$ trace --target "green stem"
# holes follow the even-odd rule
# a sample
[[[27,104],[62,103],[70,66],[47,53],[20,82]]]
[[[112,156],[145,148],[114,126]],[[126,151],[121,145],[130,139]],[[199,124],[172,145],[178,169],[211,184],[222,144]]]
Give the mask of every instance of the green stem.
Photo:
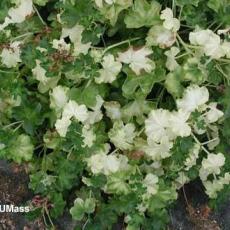
[[[208,27],[209,30],[216,22],[217,21],[213,21]]]
[[[156,107],[158,107],[163,97],[165,91],[165,87],[164,89],[163,87],[158,97],[156,98],[158,98],[156,102]]]
[[[230,63],[230,59],[227,59],[221,58],[217,60],[219,61],[229,63]]]
[[[34,32],[29,32],[18,36],[11,39],[11,43],[12,42],[21,38],[29,36],[34,34]],[[36,32],[35,31],[35,33],[36,33]]]
[[[206,67],[213,59],[210,57],[206,62],[204,65]]]
[[[53,229],[54,227],[54,225],[52,220],[49,214],[49,212],[47,208],[48,207],[45,207],[45,211],[47,216],[48,216],[49,221],[52,226]]]
[[[141,39],[141,37],[135,37],[137,38],[129,39],[125,40],[121,42],[108,46],[103,52],[103,54],[104,54],[111,49],[115,48],[116,47],[120,46],[124,44],[129,43],[133,41],[135,41]]]
[[[22,121],[16,121],[18,122],[14,122],[10,124],[3,127],[3,129],[6,129],[11,127],[17,124],[20,124],[24,122]]]
[[[175,16],[176,9],[175,0],[172,0],[172,6],[173,16]]]
[[[82,228],[82,230],[84,230],[89,221],[89,219],[88,217]]]
[[[44,210],[43,209],[42,214],[43,220],[46,227],[48,227],[48,225],[46,219]]]
[[[16,132],[23,124],[24,123],[20,123],[13,131],[14,132]]]
[[[10,74],[17,73],[19,72],[8,71],[0,70],[1,73],[5,73]]]
[[[110,155],[114,154],[119,151],[119,149],[115,149],[115,150],[108,154],[112,154]]]
[[[146,128],[143,128],[138,132],[137,136],[141,136],[140,135],[145,129]]]
[[[34,4],[33,7],[42,24],[46,26],[47,26],[46,22],[43,20],[38,10]]]
[[[220,23],[213,31],[217,31],[223,24],[224,23]]]
[[[188,46],[182,39],[179,35],[180,34],[177,34],[177,38],[181,44],[187,52],[187,53],[191,53],[189,54],[193,53],[188,47]]]
[[[202,150],[208,154],[210,154],[210,153],[202,144],[193,133],[191,134],[193,138],[196,142],[197,143],[201,146]]]
[[[218,65],[215,66],[215,67],[226,79],[229,85],[229,78],[227,74],[225,73],[224,72],[220,66]]]
[[[189,53],[187,52],[185,53],[184,53],[180,55],[175,57],[175,59],[178,59],[185,56],[189,55]]]
[[[181,17],[183,9],[183,5],[182,7],[181,5],[179,14],[178,18],[181,22]]]
[[[214,138],[208,141],[201,143],[201,145],[206,145],[218,139],[218,137]]]

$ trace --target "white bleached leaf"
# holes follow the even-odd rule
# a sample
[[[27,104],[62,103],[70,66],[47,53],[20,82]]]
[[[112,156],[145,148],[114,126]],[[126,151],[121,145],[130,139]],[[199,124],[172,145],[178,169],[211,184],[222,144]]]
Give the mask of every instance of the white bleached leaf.
[[[192,112],[199,108],[206,103],[209,99],[209,93],[207,88],[205,87],[200,87],[197,85],[192,85],[186,88],[182,99],[178,99],[177,102],[176,100],[178,109],[181,109],[187,112]]]
[[[130,123],[124,125],[121,121],[119,122],[115,122],[112,129],[111,128],[108,134],[111,141],[116,147],[122,150],[127,150],[132,148],[133,141],[136,135],[135,128],[134,124]]]
[[[179,111],[171,113],[170,122],[170,126],[172,130],[176,137],[177,136],[186,137],[191,135],[191,128],[187,122],[189,118],[190,115],[191,114],[182,110],[179,110]]]
[[[179,30],[180,26],[180,21],[176,18],[173,17],[173,13],[171,9],[169,8],[167,8],[161,12],[160,18],[165,21],[163,23],[164,28],[169,29],[167,30],[171,30],[175,32]]]
[[[115,173],[119,171],[124,171],[129,169],[128,161],[127,157],[122,155],[117,154],[108,154],[109,149],[107,148],[103,149],[102,149],[94,154],[86,160],[88,166],[92,172],[93,174],[97,174],[102,173],[105,175],[109,175]]]
[[[86,147],[91,147],[96,139],[96,136],[92,128],[88,127],[89,126],[84,126],[82,129],[83,145],[81,146],[85,147],[88,146]]]
[[[159,180],[157,176],[151,173],[148,173],[145,178],[143,182],[144,187],[148,188],[147,189],[147,193],[153,195],[157,193],[158,189],[159,186],[157,184]]]
[[[205,113],[205,119],[207,123],[213,123],[217,121],[222,117],[223,117],[224,113],[221,110],[217,109],[217,103],[213,102],[212,104],[211,102],[208,106],[208,112]]]
[[[201,30],[189,33],[189,39],[192,45],[198,45],[202,47],[204,52],[206,55],[212,57],[210,58],[218,59],[224,56],[225,56],[225,51],[222,46],[220,36],[216,34],[212,31],[208,29],[206,30]]]
[[[176,39],[176,33],[172,31],[167,29],[160,25],[155,25],[149,30],[148,35],[146,39],[147,45],[150,46],[158,46],[163,49],[170,47],[175,43]]]
[[[68,101],[68,95],[67,97],[68,88],[66,87],[60,86],[56,86],[50,93],[50,107],[56,110],[58,114],[62,110]]]
[[[144,47],[135,50],[132,46],[128,50],[122,53],[119,53],[118,59],[117,60],[123,63],[128,64],[129,64],[129,67],[134,71],[136,75],[139,75],[141,72],[141,70],[144,70],[149,73],[150,72],[154,69],[154,62],[150,59],[148,57],[151,53],[152,55],[152,50],[148,48]]]
[[[52,42],[52,47],[55,49],[59,50],[61,52],[65,51],[68,52],[70,51],[70,44],[67,44],[63,38],[61,39],[54,39]]]
[[[198,144],[196,143],[189,152],[189,154],[185,161],[185,163],[184,163],[186,167],[185,170],[187,171],[195,165],[196,165],[196,162],[199,156],[199,152],[201,147],[200,144]]]
[[[173,137],[172,133],[169,129],[170,125],[170,121],[171,115],[169,111],[167,110],[161,109],[157,109],[159,110],[152,110],[149,115],[148,117],[145,121],[145,131],[148,138],[149,139],[151,139],[157,142],[160,142],[163,138],[167,137],[170,139],[174,138]]]
[[[204,158],[202,161],[202,166],[199,172],[200,177],[202,181],[203,181],[207,180],[208,175],[212,174],[216,174],[216,175],[220,174],[220,168],[224,165],[225,161],[225,158],[223,154],[221,153],[217,153],[219,154],[208,154],[207,158]]]
[[[90,108],[93,111],[89,111],[88,113],[88,117],[86,121],[83,123],[90,125],[94,124],[94,123],[98,122],[102,119],[103,115],[101,111],[101,108],[104,102],[103,98],[99,95],[97,95],[96,98],[96,105]]]
[[[21,23],[25,20],[27,16],[31,15],[33,12],[33,4],[32,0],[19,0],[17,6],[15,7],[10,8],[8,12],[8,16],[5,19],[3,24],[0,24],[0,31],[7,27],[8,25],[16,23]]]
[[[19,62],[20,64],[21,60],[20,56],[21,52],[20,45],[21,43],[16,41],[10,44],[9,48],[4,48],[2,51],[0,56],[2,60],[2,62],[5,66],[9,68],[16,67]]]
[[[47,71],[40,65],[41,63],[41,61],[40,60],[36,60],[36,64],[35,68],[32,69],[32,72],[34,76],[36,79],[37,80],[43,83],[44,84],[48,81],[48,77],[47,79],[46,74]]]
[[[148,143],[147,145],[143,147],[143,151],[153,160],[156,161],[164,159],[171,156],[171,155],[170,151],[173,146],[173,142],[169,141],[170,140],[166,137],[163,137],[159,143],[158,143],[152,140],[153,139],[148,139]]]
[[[100,8],[104,7],[103,6],[103,2],[104,2],[109,5],[111,5],[115,3],[117,1],[115,0],[95,0],[96,5]]]
[[[179,172],[178,176],[175,181],[176,188],[179,189],[185,184],[189,182],[190,180],[188,176],[183,172],[181,172],[183,171]]]
[[[213,150],[220,142],[219,131],[218,127],[214,125],[209,125],[209,127],[211,131],[210,135],[211,134],[212,141],[207,144],[207,145],[209,149],[209,150]]]
[[[81,122],[83,122],[87,120],[88,116],[88,111],[85,105],[78,105],[78,103],[72,100],[70,100],[65,106],[63,112],[62,117],[66,118],[70,118],[69,119],[73,117],[77,120]]]
[[[115,60],[113,55],[110,54],[105,56],[104,55],[102,65],[103,69],[99,70],[100,75],[99,77],[95,79],[96,83],[100,84],[101,83],[112,83],[115,79],[116,81],[116,77],[119,73],[121,71],[122,65],[120,62],[116,61]]]
[[[175,56],[181,51],[176,47],[170,47],[172,48],[164,53],[167,57],[166,66],[168,69],[168,70],[172,71],[176,69],[179,65],[175,59]]]
[[[82,43],[82,34],[84,30],[84,27],[82,25],[76,24],[74,27],[70,28],[63,28],[62,31],[61,39],[64,38],[69,37],[71,41],[74,45],[74,52],[73,52],[75,56],[77,56],[82,53],[82,54],[86,55],[87,54],[89,49],[91,45],[91,42],[87,43]]]
[[[99,154],[95,154],[91,156],[91,157],[87,159],[87,164],[90,169],[91,170],[93,174],[97,174],[102,172],[104,167],[104,161],[106,156],[107,155],[103,154],[97,153]]]
[[[222,190],[224,187],[224,185],[229,185],[230,183],[230,175],[228,171],[227,173],[225,173],[223,177],[219,177],[217,180],[216,178],[212,181],[203,181],[203,184],[206,190],[207,191],[205,191],[208,196],[213,199],[215,199],[217,196],[218,192]]]
[[[61,137],[65,137],[68,130],[69,125],[70,127],[71,121],[71,120],[67,118],[63,117],[65,118],[59,119],[57,120],[55,126],[55,127],[57,131]]]
[[[104,103],[104,107],[106,110],[106,115],[112,120],[116,120],[121,119],[122,114],[121,113],[121,108],[120,104],[116,101],[109,101],[111,102],[106,102]]]

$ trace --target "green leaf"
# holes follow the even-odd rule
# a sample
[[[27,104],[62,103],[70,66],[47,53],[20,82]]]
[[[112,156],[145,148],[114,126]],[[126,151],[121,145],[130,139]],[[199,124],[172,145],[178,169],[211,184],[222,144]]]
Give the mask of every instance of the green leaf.
[[[81,104],[85,104],[88,107],[93,107],[96,103],[96,96],[98,95],[102,95],[100,96],[104,97],[106,91],[104,85],[100,85],[92,83],[90,85],[76,88],[72,88],[69,93],[69,95],[70,99],[74,100]]]
[[[44,114],[42,110],[45,109],[43,108],[40,102],[36,102],[32,103],[26,98],[21,104],[19,107],[15,107],[13,110],[13,117],[17,120],[22,120],[23,122],[23,127],[28,134],[34,134],[36,128],[40,125],[41,125],[44,119]]]
[[[45,6],[48,2],[50,0],[33,0],[34,3],[40,6]]]
[[[105,18],[109,20],[111,25],[114,27],[119,17],[120,13],[124,10],[128,8],[132,5],[132,0],[116,0],[116,4],[108,5],[106,5],[102,8],[100,10],[102,14]]]
[[[87,213],[89,214],[94,212],[95,208],[95,199],[91,198],[87,198],[85,201],[80,198],[77,198],[74,203],[74,206],[70,209],[70,213],[71,213],[73,219],[77,220],[81,220],[83,218],[85,213]]]
[[[204,65],[201,64],[199,59],[193,58],[189,58],[185,64],[184,64],[183,68],[185,77],[183,77],[187,80],[191,80],[190,81],[196,84],[200,84],[204,82],[207,78],[207,74],[208,75]]]
[[[75,162],[69,160],[64,158],[59,158],[56,167],[57,168],[56,173],[58,174],[57,185],[57,189],[61,191],[67,189],[71,189],[75,184],[78,180],[76,180],[78,175],[78,170],[81,169],[81,165],[79,161],[79,163],[78,167],[77,167]]]
[[[216,66],[216,64],[212,62],[210,62],[207,67],[208,73],[208,79],[207,79],[209,83],[211,83],[215,85],[219,85],[222,82],[223,76],[217,68],[222,68],[219,66],[220,67]]]
[[[95,209],[96,204],[95,203],[95,199],[91,198],[87,198],[85,201],[85,205],[84,203],[85,208],[85,212],[88,214],[93,213]]]
[[[130,190],[130,188],[129,184],[124,180],[127,179],[119,175],[110,175],[112,176],[108,177],[106,187],[107,192],[111,193],[120,194],[128,194]]]
[[[182,95],[183,91],[183,87],[181,83],[182,78],[181,75],[181,71],[182,70],[178,69],[173,72],[168,74],[166,78],[165,84],[167,91],[175,97],[180,97]]]
[[[74,205],[70,210],[70,214],[71,214],[73,219],[77,220],[81,220],[84,216],[85,212],[84,202],[81,198],[77,198],[74,203]]]
[[[48,196],[49,199],[53,206],[51,210],[50,211],[51,217],[56,218],[61,215],[63,214],[64,208],[66,204],[66,203],[63,199],[63,197],[61,193],[53,192],[51,192]]]
[[[183,0],[176,0],[176,4],[180,6],[189,5],[193,5],[197,7],[199,3],[201,0],[189,0],[191,1]]]
[[[161,5],[156,1],[151,1],[151,3],[149,3],[145,0],[135,0],[134,4],[132,8],[128,13],[125,18],[124,21],[128,29],[129,28],[139,28],[145,26],[149,27],[153,25],[158,24],[160,21],[159,13],[161,8]]]
[[[67,26],[68,27],[72,27],[77,23],[87,27],[91,25],[92,21],[100,19],[100,13],[94,7],[91,0],[80,0],[74,1],[70,0],[66,0],[63,4],[63,9],[61,10],[65,11],[61,14],[61,19]]]
[[[22,135],[19,135],[13,144],[10,148],[9,150],[10,158],[14,160],[15,162],[20,163],[23,161],[28,161],[32,159],[34,147],[31,141],[30,137],[24,134],[20,134]]]
[[[209,19],[207,15],[209,10],[208,6],[207,8],[207,3],[205,0],[203,3],[203,1],[197,6],[199,7],[196,7],[192,5],[185,5],[182,12],[181,19],[182,21],[186,21],[186,24],[194,28],[198,25],[203,28],[204,28],[208,27],[209,23]],[[187,2],[189,2],[188,0]]]
[[[167,190],[158,191],[158,192],[155,196],[151,197],[150,201],[149,202],[149,208],[148,210],[149,212],[154,214],[156,211],[156,210],[160,210],[165,208],[168,204],[177,198],[177,194],[175,189],[168,187]]]
[[[143,95],[145,97],[150,93],[155,83],[163,81],[165,78],[165,70],[164,70],[161,68],[157,68],[154,72],[150,73],[144,73],[139,77],[131,73],[128,73],[128,76],[125,81],[122,87],[122,90],[125,97],[130,98],[135,98],[135,92],[139,97],[139,95]]]
[[[207,5],[209,5],[207,6],[216,12],[218,12],[221,7],[223,3],[219,0],[209,0]]]

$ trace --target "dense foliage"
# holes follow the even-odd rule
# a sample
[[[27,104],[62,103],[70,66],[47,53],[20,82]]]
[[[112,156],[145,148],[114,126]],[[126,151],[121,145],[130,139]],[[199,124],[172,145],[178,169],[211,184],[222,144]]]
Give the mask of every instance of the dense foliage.
[[[74,220],[79,220],[79,229],[97,230],[110,229],[117,221],[122,221],[127,230],[146,229],[164,229],[169,219],[167,209],[177,198],[179,189],[185,184],[195,180],[201,180],[213,206],[220,203],[230,194],[229,184],[230,180],[230,38],[229,34],[230,0],[157,0],[32,0],[1,0],[0,5],[0,55],[1,59],[0,76],[0,156],[5,159],[12,160],[20,164],[25,163],[30,175],[30,187],[38,196],[31,203],[30,218],[42,215],[46,224],[52,228],[53,221],[68,209]]]

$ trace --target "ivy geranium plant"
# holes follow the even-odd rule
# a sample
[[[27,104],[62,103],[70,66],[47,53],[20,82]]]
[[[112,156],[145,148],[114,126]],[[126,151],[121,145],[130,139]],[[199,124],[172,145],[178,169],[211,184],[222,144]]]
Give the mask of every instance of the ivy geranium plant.
[[[127,230],[150,229],[165,229],[168,222],[168,208],[177,198],[179,189],[191,181],[201,180],[205,191],[214,206],[230,194],[230,140],[230,35],[230,5],[229,1],[209,0],[195,0],[191,1],[179,0],[168,1],[160,0],[26,0],[2,0],[0,14],[0,156],[5,159],[14,161],[20,164],[26,163],[30,177],[29,187],[40,197],[38,202],[31,202],[33,216],[43,216],[47,226],[54,226],[54,221],[67,209],[73,219],[79,221],[79,228],[93,230],[110,229],[121,218]],[[74,202],[68,198],[74,197]]]

